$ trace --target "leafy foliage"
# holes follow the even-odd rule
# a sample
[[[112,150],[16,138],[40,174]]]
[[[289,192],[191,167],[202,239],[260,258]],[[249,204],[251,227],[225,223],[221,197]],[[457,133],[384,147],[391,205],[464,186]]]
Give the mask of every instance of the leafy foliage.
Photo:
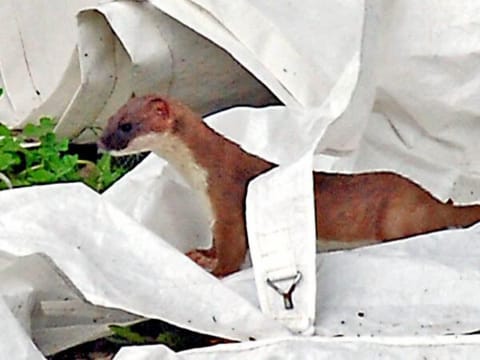
[[[0,181],[0,189],[38,184],[61,182],[83,181],[97,191],[103,191],[126,171],[119,167],[113,167],[111,163],[111,155],[103,154],[96,164],[87,160],[80,160],[78,154],[69,154],[69,139],[58,139],[53,130],[55,125],[52,119],[45,117],[40,120],[38,125],[28,124],[21,133],[15,134],[4,125],[0,124]]]
[[[96,190],[100,192],[106,188],[113,183],[127,171],[124,168],[112,165],[112,157],[108,154],[104,153],[94,166],[90,165],[90,173],[83,177],[83,181],[91,187]]]
[[[154,336],[151,334],[143,334],[134,330],[130,327],[126,326],[110,325],[109,327],[113,334],[109,339],[110,341],[124,345],[133,345],[156,344],[163,344],[171,348],[175,348],[177,346],[181,343],[181,338],[176,334],[172,332],[168,331],[163,331]]]

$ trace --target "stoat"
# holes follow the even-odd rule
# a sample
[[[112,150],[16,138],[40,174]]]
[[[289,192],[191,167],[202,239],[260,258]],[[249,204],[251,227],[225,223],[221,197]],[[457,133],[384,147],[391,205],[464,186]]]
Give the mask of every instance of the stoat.
[[[222,276],[238,270],[245,257],[247,246],[245,215],[245,199],[248,182],[276,165],[244,151],[236,144],[217,133],[203,122],[201,117],[179,101],[156,95],[148,95],[131,99],[110,118],[98,145],[116,155],[121,155],[151,150],[170,162],[200,196],[211,218],[213,241],[213,247],[209,250],[193,250],[186,254],[199,264],[211,270],[215,275]],[[317,238],[321,248],[328,249],[346,248],[392,240],[451,227],[466,227],[480,220],[480,205],[460,206],[440,202],[419,186],[406,178],[391,172],[382,172],[348,175],[314,172],[314,185]]]

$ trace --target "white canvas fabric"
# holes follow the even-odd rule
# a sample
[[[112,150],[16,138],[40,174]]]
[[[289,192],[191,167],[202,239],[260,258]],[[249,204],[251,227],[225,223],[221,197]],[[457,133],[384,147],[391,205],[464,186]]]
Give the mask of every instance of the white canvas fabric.
[[[281,165],[274,171],[255,180],[249,190],[247,212],[253,269],[245,263],[245,269],[224,279],[215,279],[183,256],[182,251],[211,243],[208,224],[190,190],[164,161],[152,156],[101,196],[79,184],[41,186],[0,192],[0,245],[0,316],[9,324],[0,336],[0,357],[8,356],[15,348],[21,358],[43,358],[30,339],[46,354],[104,334],[109,321],[124,323],[138,320],[138,316],[157,318],[196,331],[249,342],[175,354],[162,347],[139,347],[122,350],[116,358],[211,358],[270,358],[280,354],[293,358],[306,358],[307,353],[323,357],[372,359],[373,354],[471,358],[478,349],[478,337],[462,335],[479,329],[478,226],[428,234],[389,244],[314,256],[313,209],[310,172],[312,161],[317,169],[344,172],[393,170],[416,181],[439,198],[467,204],[479,202],[478,117],[480,110],[477,54],[480,44],[476,35],[480,6],[476,1],[317,1],[199,0],[125,1],[5,1],[0,4],[0,17],[4,26],[0,34],[0,85],[6,92],[0,99],[0,121],[17,128],[46,114],[57,118],[57,133],[79,141],[90,141],[113,112],[134,93],[160,92],[180,98],[202,114],[216,113],[204,121],[249,151]],[[302,278],[293,294],[294,311],[285,313],[283,300],[264,280],[289,276],[300,270]],[[73,305],[79,315],[63,323],[54,315]],[[91,304],[101,307],[105,322],[93,326]],[[292,333],[315,334],[300,339]],[[92,335],[81,339],[87,328]],[[31,312],[40,307],[45,314]]]

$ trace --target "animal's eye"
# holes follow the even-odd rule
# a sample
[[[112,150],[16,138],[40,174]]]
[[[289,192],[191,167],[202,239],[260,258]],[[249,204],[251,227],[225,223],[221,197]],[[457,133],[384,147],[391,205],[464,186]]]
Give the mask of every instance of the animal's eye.
[[[132,129],[132,124],[130,123],[124,123],[120,125],[119,124],[119,129],[123,132],[127,133],[131,131]]]

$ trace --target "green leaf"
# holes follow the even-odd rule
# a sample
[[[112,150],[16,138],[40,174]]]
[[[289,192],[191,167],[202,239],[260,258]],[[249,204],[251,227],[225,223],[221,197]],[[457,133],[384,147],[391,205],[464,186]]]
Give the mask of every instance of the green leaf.
[[[33,124],[27,124],[24,128],[22,132],[23,135],[27,137],[36,138],[38,138],[41,134],[41,132],[38,126]]]
[[[66,181],[76,181],[82,179],[78,173],[78,155],[65,155],[60,159],[61,167],[57,173],[56,173],[59,180]]]
[[[41,168],[38,169],[30,170],[26,173],[28,174],[27,179],[32,183],[36,183],[41,184],[46,183],[50,183],[56,180],[56,177],[54,173],[45,169]]]
[[[0,171],[2,171],[2,172],[7,170],[11,167],[19,164],[21,161],[18,155],[9,153],[0,153]]]
[[[39,120],[39,125],[31,124],[27,124],[24,128],[22,133],[25,137],[30,138],[39,138],[46,135],[50,133],[54,137],[56,136],[52,132],[54,128],[55,124],[52,118],[44,117]]]
[[[181,340],[179,336],[171,332],[165,332],[161,333],[155,338],[156,342],[167,345],[168,346],[172,348],[181,343]]]
[[[111,155],[107,153],[103,153],[100,159],[98,160],[97,165],[98,169],[103,172],[110,172],[111,170]]]
[[[61,158],[54,156],[57,154],[53,154],[49,157],[44,158],[44,167],[48,170],[50,171],[58,177],[62,175],[65,171],[66,170]]]
[[[104,190],[126,172],[123,168],[112,165],[111,156],[107,154],[103,154],[96,164],[86,160],[79,160],[79,155],[72,155],[68,153],[70,140],[67,138],[59,140],[53,131],[55,124],[51,118],[46,117],[39,119],[38,124],[28,124],[19,135],[14,136],[12,132],[7,126],[0,124],[0,171],[8,176],[14,186],[23,186],[65,181],[75,181],[82,180],[99,192]],[[24,147],[23,143],[27,140],[38,140],[41,144],[31,147]]]
[[[119,167],[112,171],[111,155],[105,152],[98,161],[96,167],[97,171],[94,172],[94,174],[86,179],[86,183],[95,189],[95,190],[100,192],[106,189],[126,172],[123,168]]]
[[[63,138],[65,139],[61,139],[57,140],[57,142],[56,149],[61,152],[64,152],[68,150],[69,146],[69,139],[67,138]]]
[[[110,325],[109,327],[113,334],[128,341],[129,342],[135,344],[145,344],[148,340],[147,338],[136,332],[132,330],[128,327],[124,327],[116,325]]]
[[[40,140],[42,144],[42,146],[46,148],[50,148],[50,150],[55,151],[56,149],[57,142],[56,135],[53,133],[49,132],[40,136]]]
[[[2,88],[0,88],[0,96],[2,96],[4,92],[4,89]]]
[[[69,168],[72,169],[76,167],[78,162],[78,155],[64,155],[62,158],[62,162],[65,168]]]
[[[42,157],[42,155],[38,148],[32,148],[30,149],[24,149],[23,153],[25,160],[25,167],[28,168],[41,163]]]
[[[55,125],[55,123],[52,118],[48,117],[43,117],[39,119],[39,126],[46,131],[49,132],[53,131],[53,129]]]
[[[0,136],[11,136],[11,130],[6,126],[2,124],[0,124]]]
[[[23,150],[21,146],[19,141],[17,139],[10,137],[5,137],[1,139],[0,140],[0,152],[22,152]]]

